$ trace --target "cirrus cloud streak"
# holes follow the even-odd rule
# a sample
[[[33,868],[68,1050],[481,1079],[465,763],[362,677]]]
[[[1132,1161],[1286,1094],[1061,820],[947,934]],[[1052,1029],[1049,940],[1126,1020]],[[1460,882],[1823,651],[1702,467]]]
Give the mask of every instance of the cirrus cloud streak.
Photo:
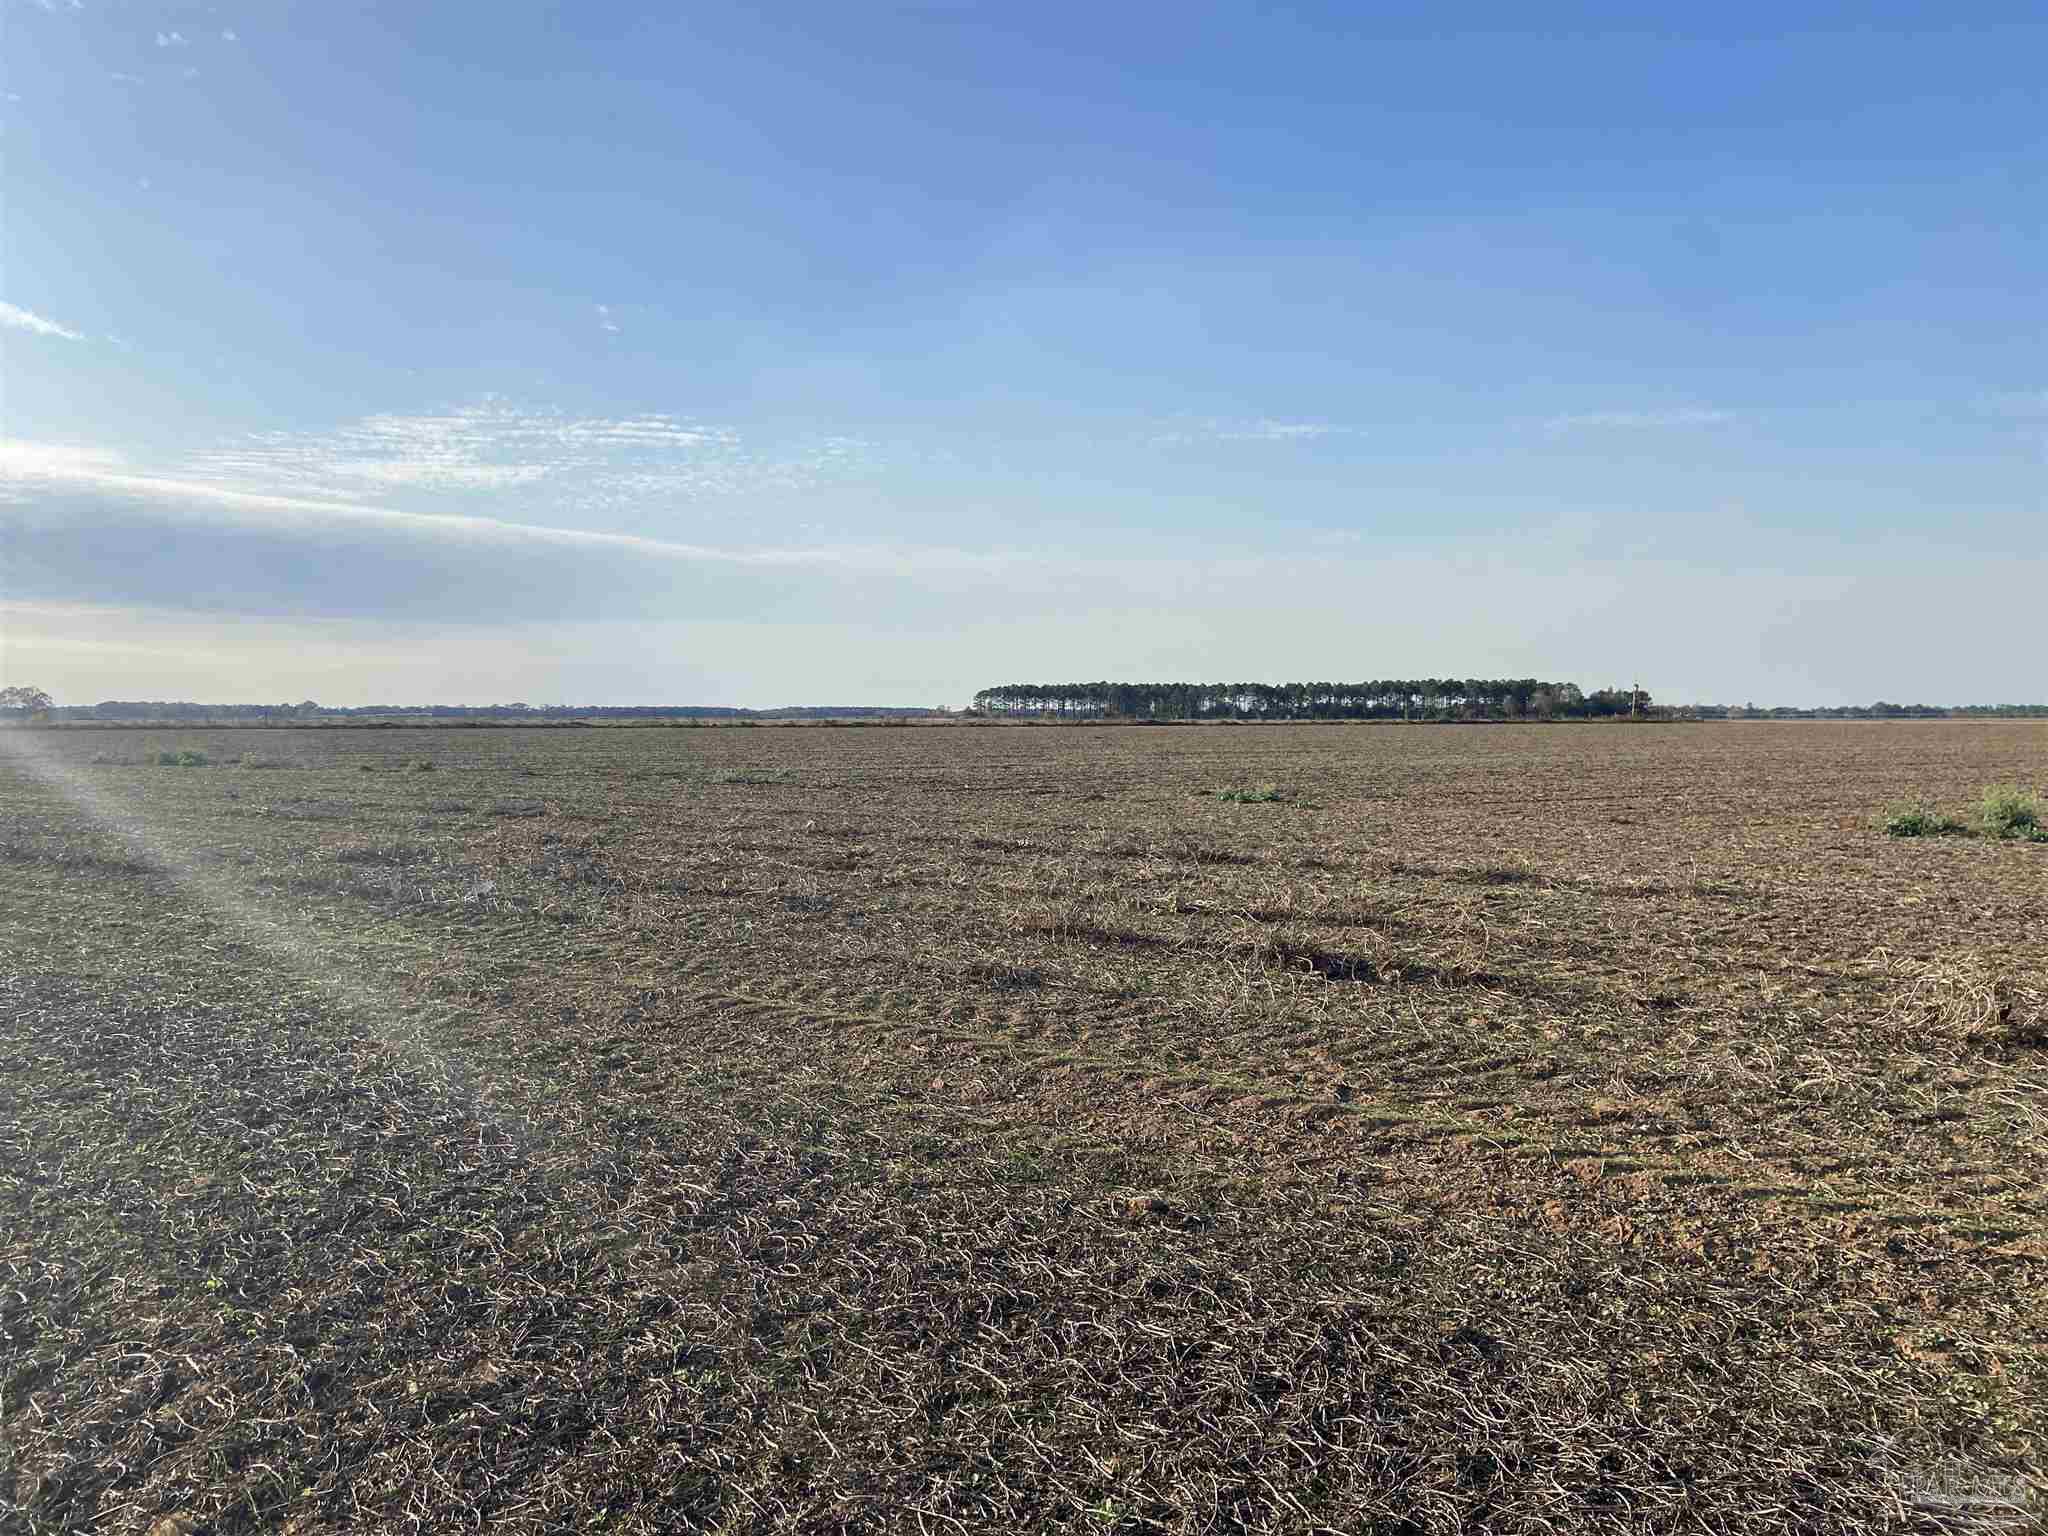
[[[0,300],[0,326],[33,334],[78,342],[86,339],[83,334],[22,307]]]
[[[96,601],[220,612],[403,617],[460,623],[593,614],[742,614],[828,603],[834,594],[875,584],[989,582],[1026,561],[1003,552],[885,545],[727,546],[458,513],[413,512],[379,505],[229,487],[139,470],[105,454],[57,445],[0,442],[0,498],[10,533],[10,587],[17,597],[54,601]]]

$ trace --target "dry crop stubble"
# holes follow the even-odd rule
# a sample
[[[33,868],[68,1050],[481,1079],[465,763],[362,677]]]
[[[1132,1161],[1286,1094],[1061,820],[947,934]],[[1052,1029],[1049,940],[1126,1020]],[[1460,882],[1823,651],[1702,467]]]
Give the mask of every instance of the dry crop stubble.
[[[1963,1020],[2039,995],[2048,856],[2032,846],[1886,840],[1872,809],[1914,790],[1961,801],[1982,782],[2037,779],[2048,732],[2028,725],[1798,727],[1030,729],[273,733],[294,773],[243,773],[231,733],[161,733],[134,750],[206,752],[206,768],[90,764],[93,737],[36,732],[36,745],[130,817],[123,836],[16,757],[2,791],[7,982],[5,1423],[14,1506],[47,1529],[452,1527],[772,1530],[1941,1529],[2026,1517],[1954,1493],[1958,1466],[1994,1498],[2043,1475],[2044,1071],[2038,1047]],[[1271,781],[1280,801],[1228,802],[1198,791]]]

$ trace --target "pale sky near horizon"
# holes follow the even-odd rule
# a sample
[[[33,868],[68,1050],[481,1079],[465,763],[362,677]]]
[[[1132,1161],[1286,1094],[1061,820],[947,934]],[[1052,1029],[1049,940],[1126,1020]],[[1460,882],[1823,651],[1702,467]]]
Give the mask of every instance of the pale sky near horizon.
[[[955,705],[1000,681],[1510,675],[1646,685],[1659,699],[1786,704],[2037,701],[2048,695],[2048,121],[2041,82],[2048,18],[2037,5],[1102,5],[160,4],[147,0],[0,0],[0,681],[43,685],[61,700]]]

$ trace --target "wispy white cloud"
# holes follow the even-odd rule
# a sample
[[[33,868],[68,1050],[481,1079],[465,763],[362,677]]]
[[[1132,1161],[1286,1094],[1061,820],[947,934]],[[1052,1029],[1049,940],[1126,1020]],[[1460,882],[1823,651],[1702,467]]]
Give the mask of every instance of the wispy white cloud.
[[[106,461],[84,462],[39,450],[41,445],[28,444],[29,453],[16,457],[16,443],[0,444],[0,482],[19,492],[28,481],[63,481],[95,490],[199,510],[207,519],[234,524],[312,528],[322,524],[380,528],[427,537],[561,545],[608,549],[691,560],[726,560],[744,563],[801,563],[806,552],[794,551],[753,554],[628,535],[518,523],[470,515],[410,513],[387,508],[243,491],[161,476],[132,473]]]
[[[182,477],[141,471],[117,455],[95,448],[0,438],[0,495],[18,504],[37,489],[71,488],[176,508],[204,522],[312,532],[322,527],[376,529],[430,539],[587,549],[700,563],[775,566],[809,565],[877,569],[908,568],[936,562],[954,567],[993,568],[1015,557],[962,551],[905,549],[889,546],[781,547],[722,547],[622,533],[521,522],[467,514],[421,513],[362,503],[241,490]]]
[[[1325,422],[1259,418],[1246,420],[1209,419],[1197,422],[1183,422],[1154,435],[1150,440],[1154,445],[1171,446],[1215,442],[1303,443],[1330,436],[1348,433],[1354,429]]]
[[[603,304],[595,305],[600,328],[609,333],[618,333],[621,329],[618,323],[613,319],[610,306]]]
[[[223,41],[231,43],[238,42],[239,40],[237,32],[232,28],[224,28],[220,35]]]
[[[179,471],[200,479],[258,490],[272,489],[342,501],[401,491],[437,494],[486,493],[595,512],[643,510],[768,492],[797,492],[860,475],[878,459],[881,447],[864,439],[828,436],[756,446],[729,427],[660,412],[614,417],[580,417],[491,399],[429,414],[379,414],[329,432],[251,434],[188,457]]]
[[[122,460],[107,450],[86,445],[0,438],[0,486],[11,485],[18,489],[24,483],[41,480],[90,478],[95,475],[120,472]]]
[[[189,40],[176,30],[166,32],[159,30],[155,37],[156,46],[161,49],[188,46]]]
[[[379,414],[331,433],[253,433],[239,443],[193,456],[189,467],[212,477],[286,484],[351,497],[362,485],[447,490],[501,491],[557,476],[608,469],[627,456],[691,459],[725,451],[738,441],[732,431],[655,414],[621,418],[575,418],[489,401],[445,412],[419,415]]]
[[[1726,424],[1736,419],[1733,412],[1717,408],[1689,407],[1649,411],[1606,411],[1552,416],[1543,421],[1542,426],[1547,433],[1558,435],[1580,430],[1681,428]]]
[[[82,341],[86,339],[82,334],[33,312],[10,303],[0,302],[0,326],[40,335],[54,337],[72,341]]]
[[[1327,436],[1341,429],[1319,422],[1291,422],[1266,419],[1251,423],[1239,430],[1221,434],[1226,440],[1280,442],[1307,441]]]

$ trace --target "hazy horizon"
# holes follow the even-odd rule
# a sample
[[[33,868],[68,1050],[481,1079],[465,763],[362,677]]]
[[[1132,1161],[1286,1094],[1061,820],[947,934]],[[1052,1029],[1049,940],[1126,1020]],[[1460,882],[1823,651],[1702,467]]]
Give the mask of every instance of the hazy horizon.
[[[0,683],[42,685],[65,703],[131,699],[885,705],[932,707],[1009,679],[1525,675],[1646,687],[1661,701],[1813,706],[2026,701],[2037,695],[2048,478],[2048,144],[2036,79],[2048,26],[2031,6],[1735,8],[1649,25],[1638,7],[1470,8],[1457,19],[1339,7],[797,9],[242,7],[14,0],[0,76],[7,197],[0,275]]]

